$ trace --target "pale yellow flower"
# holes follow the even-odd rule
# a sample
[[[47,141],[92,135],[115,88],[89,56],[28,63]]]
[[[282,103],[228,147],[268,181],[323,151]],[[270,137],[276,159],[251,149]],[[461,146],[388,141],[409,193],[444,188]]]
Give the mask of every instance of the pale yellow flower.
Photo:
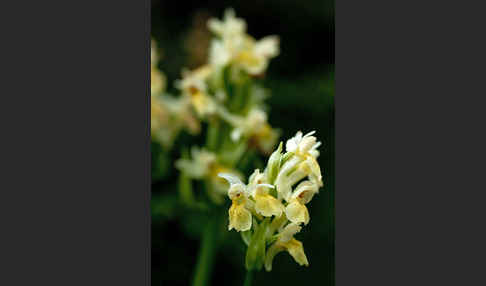
[[[246,71],[249,75],[258,75],[263,73],[267,67],[269,60],[279,54],[279,40],[277,36],[268,36],[257,41],[246,33],[246,24],[244,20],[240,18],[236,18],[233,10],[229,9],[225,13],[223,21],[216,19],[210,19],[208,22],[208,28],[220,38],[212,40],[210,47],[209,63],[218,68],[231,64]]]
[[[266,254],[265,261],[265,268],[268,272],[272,270],[272,263],[275,255],[284,250],[288,251],[289,253],[299,265],[308,267],[309,263],[305,254],[302,242],[298,241],[293,237],[296,233],[300,232],[301,228],[298,224],[290,223],[284,229],[279,232],[277,241],[268,249]]]
[[[277,130],[273,129],[267,121],[267,116],[266,112],[258,108],[253,108],[244,116],[237,115],[227,112],[224,108],[220,107],[218,111],[222,118],[232,125],[234,127],[230,135],[230,136],[233,141],[237,141],[243,138],[248,139],[248,145],[256,148],[265,154],[269,154],[274,147],[280,134]]]
[[[235,127],[231,133],[231,137],[233,141],[237,141],[243,136],[249,136],[258,133],[262,131],[263,126],[267,124],[267,114],[263,110],[256,108],[252,108],[245,117],[239,117],[234,120]]]
[[[263,73],[267,69],[268,65],[270,59],[278,55],[279,51],[278,44],[279,46],[279,40],[277,36],[268,36],[257,41],[250,37],[246,37],[241,51],[236,52],[233,61],[251,75],[258,75]]]
[[[235,229],[238,231],[246,231],[250,229],[252,225],[252,216],[251,211],[247,209],[247,205],[249,201],[249,193],[245,184],[241,182],[239,178],[230,174],[223,173],[218,175],[227,180],[230,184],[228,191],[228,197],[232,200],[232,204],[229,210],[229,223],[228,230]]]
[[[299,184],[291,195],[289,201],[289,203],[285,209],[286,216],[291,222],[299,224],[300,223],[308,224],[310,219],[308,210],[305,204],[311,201],[312,197],[318,192],[318,185],[311,181],[304,181]]]
[[[291,240],[285,243],[281,243],[281,244],[289,253],[299,265],[304,266],[308,266],[309,264],[306,256],[304,250],[302,242],[299,241],[295,239],[291,239]]]
[[[286,206],[285,211],[286,215],[289,220],[295,223],[301,223],[308,224],[310,218],[308,210],[304,204],[302,204],[296,200],[293,200],[289,202],[290,203]]]
[[[305,157],[311,156],[317,158],[319,154],[317,149],[321,144],[321,142],[316,142],[316,137],[312,136],[316,132],[314,131],[309,132],[305,135],[300,131],[298,131],[295,136],[290,139],[286,142],[286,152],[292,152],[300,156]]]
[[[209,19],[208,23],[208,27],[210,31],[221,37],[238,37],[246,33],[246,23],[244,19],[240,18],[236,18],[235,11],[231,8],[225,10],[224,14],[223,21],[218,20],[220,19],[213,18]]]
[[[256,212],[264,216],[265,217],[269,217],[273,216],[280,217],[282,213],[284,208],[281,202],[276,198],[269,194],[268,189],[273,189],[274,186],[265,183],[265,174],[260,172],[257,168],[254,173],[250,177],[249,182],[249,186],[251,191],[250,195],[254,198],[255,202],[254,208]]]
[[[229,210],[229,223],[228,230],[235,229],[238,231],[245,231],[250,229],[252,224],[252,219],[251,212],[245,208],[245,202],[239,202],[238,200],[234,200]]]
[[[269,36],[257,41],[247,35],[245,35],[239,38],[231,38],[215,39],[210,43],[209,58],[209,63],[213,66],[220,68],[230,64],[242,69],[251,75],[260,75],[267,69],[270,59],[277,56],[279,52],[279,41],[277,36]]]
[[[229,211],[229,230],[234,228],[238,231],[245,231],[251,229],[252,212],[266,216],[270,216],[274,215],[279,216],[283,213],[283,207],[280,202],[266,192],[265,188],[272,188],[274,186],[264,183],[264,174],[259,173],[257,169],[250,178],[248,186],[243,183],[239,178],[231,174],[224,173],[220,173],[219,176],[227,180],[230,184],[228,191],[228,196],[232,201],[232,205]],[[255,200],[253,202],[251,198]]]
[[[285,243],[286,242],[290,241],[293,237],[296,234],[301,231],[302,227],[299,224],[291,222],[289,224],[279,231],[278,235],[278,240]]]
[[[193,147],[191,150],[191,159],[180,159],[175,163],[177,168],[182,171],[190,177],[196,179],[201,179],[210,173],[210,169],[217,163],[217,158],[215,154],[204,149],[201,149],[197,147]]]
[[[286,150],[290,155],[290,159],[284,163],[278,175],[275,183],[279,192],[279,196],[290,202],[291,188],[294,184],[307,177],[318,187],[322,187],[322,176],[319,164],[316,159],[318,155],[317,149],[321,144],[321,142],[316,142],[316,138],[312,135],[316,132],[311,132],[302,137],[302,132],[298,131],[296,136],[288,140],[286,144]],[[294,205],[291,207],[298,207]],[[300,214],[304,215],[301,211]]]
[[[154,138],[166,147],[171,147],[175,139],[181,130],[186,130],[192,134],[196,134],[200,132],[200,123],[194,115],[191,109],[190,103],[183,98],[179,97],[177,98],[166,95],[151,95],[151,133]]]
[[[199,68],[195,70],[191,71],[184,70],[182,80],[176,81],[175,86],[181,90],[184,96],[188,97],[199,116],[205,116],[209,114],[213,114],[216,110],[216,104],[211,96],[208,95],[208,91],[207,82],[212,72],[212,67],[207,65]]]
[[[227,188],[226,182],[217,174],[224,172],[238,179],[241,177],[241,174],[237,171],[230,168],[220,163],[215,153],[196,147],[191,148],[191,159],[178,159],[175,164],[178,169],[192,179],[206,180],[211,184],[211,188],[210,192],[216,192],[209,194],[215,203],[220,203],[222,194],[226,194]]]

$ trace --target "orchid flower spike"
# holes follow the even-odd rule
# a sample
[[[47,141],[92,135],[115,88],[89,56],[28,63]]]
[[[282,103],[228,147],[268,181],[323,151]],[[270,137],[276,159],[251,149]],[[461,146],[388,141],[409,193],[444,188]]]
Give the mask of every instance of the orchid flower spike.
[[[248,184],[243,183],[240,179],[230,174],[219,174],[219,176],[227,180],[230,185],[227,189],[228,197],[233,201],[229,211],[229,230],[234,229],[242,233],[245,242],[248,246],[245,265],[249,269],[259,269],[264,266],[267,271],[271,271],[273,258],[280,252],[287,251],[299,265],[308,266],[309,262],[305,254],[302,242],[293,237],[300,232],[303,226],[309,223],[310,217],[307,205],[322,186],[322,177],[320,168],[316,159],[319,155],[317,148],[322,144],[314,137],[315,132],[311,132],[304,135],[300,131],[286,142],[286,152],[282,153],[282,142],[271,155],[263,173],[258,168],[249,176]]]

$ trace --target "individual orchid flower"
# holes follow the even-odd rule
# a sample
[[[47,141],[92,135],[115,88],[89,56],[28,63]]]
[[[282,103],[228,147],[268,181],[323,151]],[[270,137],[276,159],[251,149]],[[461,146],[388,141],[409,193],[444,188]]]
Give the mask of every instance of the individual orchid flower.
[[[283,197],[285,200],[289,201],[291,197],[291,187],[296,183],[306,177],[309,177],[311,181],[317,185],[317,187],[322,187],[322,176],[320,168],[315,156],[318,155],[316,148],[320,146],[322,142],[316,142],[316,138],[312,136],[315,132],[314,131],[302,136],[302,132],[298,131],[296,136],[290,139],[286,143],[286,150],[289,158],[282,166],[275,183],[279,191],[279,196]]]
[[[208,175],[211,167],[215,165],[217,161],[217,158],[215,154],[204,149],[200,149],[197,147],[193,147],[191,150],[191,154],[192,160],[188,159],[181,159],[176,162],[176,167],[182,171],[190,177],[196,179],[201,179]]]
[[[229,113],[222,106],[218,110],[221,117],[234,127],[230,134],[231,139],[236,142],[243,138],[247,139],[249,145],[259,150],[264,154],[269,154],[274,147],[280,134],[278,130],[272,128],[267,120],[268,117],[266,112],[258,108],[254,107],[244,116],[237,115]]]
[[[153,138],[167,148],[170,148],[174,142],[178,134],[183,130],[185,130],[194,135],[200,133],[200,122],[194,115],[191,109],[189,102],[183,98],[179,97],[177,98],[167,95],[151,95],[151,133]]]
[[[248,186],[246,185],[237,177],[231,174],[224,173],[220,173],[219,176],[225,179],[229,182],[230,186],[228,190],[228,197],[233,201],[229,211],[229,230],[234,228],[238,231],[246,231],[250,229],[252,224],[252,211],[263,215],[270,216],[274,213],[282,214],[283,208],[278,201],[274,201],[270,199],[263,189],[266,188],[274,188],[274,186],[264,183],[261,175],[257,169],[250,178]]]
[[[227,180],[230,184],[228,191],[228,196],[231,200],[232,204],[229,210],[229,221],[228,230],[235,229],[238,231],[246,231],[250,229],[252,225],[252,216],[251,212],[248,208],[249,200],[249,193],[245,184],[241,182],[241,180],[235,176],[228,174],[223,173],[218,175]]]
[[[308,267],[309,263],[305,254],[302,242],[295,239],[294,236],[296,233],[300,232],[301,228],[298,224],[290,223],[278,233],[277,237],[278,237],[277,241],[270,247],[266,253],[265,262],[265,268],[268,272],[272,270],[272,263],[275,255],[282,251],[288,251],[289,253],[299,265]]]
[[[321,144],[321,142],[316,142],[316,138],[311,135],[315,134],[315,131],[312,131],[304,135],[301,131],[298,131],[295,136],[288,140],[286,144],[286,151],[291,152],[303,157],[311,156],[317,158],[319,154],[317,149]]]
[[[291,222],[296,223],[301,223],[308,224],[309,220],[309,213],[307,207],[304,205],[311,201],[312,197],[318,192],[318,186],[314,183],[310,181],[303,181],[297,186],[295,190],[290,197],[289,202],[285,209],[285,213],[287,217]]]
[[[240,37],[246,33],[246,23],[244,19],[240,18],[236,18],[234,9],[228,7],[224,13],[223,22],[218,19],[214,18],[209,19],[208,26],[209,30],[216,34],[218,36],[223,38],[232,37]]]
[[[210,183],[210,187],[208,195],[214,202],[218,204],[222,202],[221,199],[222,195],[226,193],[227,189],[226,182],[217,175],[220,173],[226,173],[238,179],[242,176],[239,172],[220,163],[215,153],[195,147],[191,148],[191,155],[192,159],[178,159],[175,164],[178,169],[192,179],[205,180]]]
[[[281,202],[273,196],[269,194],[269,189],[273,189],[276,188],[272,185],[265,183],[265,174],[260,172],[257,168],[254,173],[250,176],[249,183],[251,194],[255,201],[255,211],[265,217],[269,217],[273,216],[280,217],[282,213],[284,208]]]
[[[194,108],[199,116],[203,117],[214,113],[216,109],[216,104],[213,99],[208,93],[208,89],[207,82],[212,73],[212,67],[207,65],[192,71],[184,70],[182,74],[183,78],[175,82],[175,86],[182,91],[183,95],[189,98]]]
[[[250,37],[245,38],[245,49],[237,54],[234,58],[235,63],[251,75],[260,75],[267,69],[270,59],[277,56],[279,53],[279,38],[276,36],[267,36],[258,41],[256,41]]]

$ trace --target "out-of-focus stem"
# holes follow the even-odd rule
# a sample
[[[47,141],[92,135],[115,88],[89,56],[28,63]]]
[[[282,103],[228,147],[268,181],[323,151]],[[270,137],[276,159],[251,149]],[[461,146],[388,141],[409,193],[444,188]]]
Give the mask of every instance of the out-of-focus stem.
[[[211,275],[214,257],[214,253],[216,249],[217,237],[216,238],[218,222],[219,220],[216,211],[210,218],[207,223],[204,230],[196,265],[193,283],[192,286],[202,286],[209,285],[209,278]]]
[[[209,122],[208,130],[206,140],[206,145],[209,150],[216,150],[218,146],[220,126],[220,121],[216,119],[213,120]]]

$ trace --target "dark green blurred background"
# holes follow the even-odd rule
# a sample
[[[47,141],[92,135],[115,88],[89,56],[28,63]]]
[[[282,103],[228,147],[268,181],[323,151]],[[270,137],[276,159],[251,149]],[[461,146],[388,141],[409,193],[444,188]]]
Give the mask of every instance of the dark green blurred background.
[[[324,143],[320,148],[321,155],[318,159],[323,173],[324,187],[309,205],[311,221],[296,238],[302,241],[310,264],[308,268],[298,266],[288,253],[280,253],[274,260],[272,272],[262,271],[256,274],[253,285],[294,285],[307,282],[319,285],[334,285],[334,0],[297,1],[293,0],[237,1],[162,1],[152,0],[152,35],[157,41],[162,53],[160,68],[168,78],[168,90],[174,92],[173,81],[179,78],[182,67],[194,68],[204,63],[209,34],[205,29],[205,22],[209,16],[221,18],[225,8],[234,7],[237,16],[247,20],[248,33],[258,39],[266,35],[277,34],[280,38],[281,55],[272,60],[265,79],[265,86],[271,89],[272,96],[267,100],[270,124],[282,130],[282,140],[288,139],[299,130],[306,132],[316,129],[318,139]],[[190,285],[199,246],[199,237],[205,218],[199,213],[184,209],[177,201],[177,172],[167,162],[158,160],[161,150],[152,145],[152,285]],[[218,249],[210,285],[242,285],[245,273],[244,262],[245,247],[236,231],[229,232],[222,229],[225,241]],[[198,144],[198,140],[183,133],[177,140],[175,150],[168,155],[174,160],[179,157],[178,144]]]

